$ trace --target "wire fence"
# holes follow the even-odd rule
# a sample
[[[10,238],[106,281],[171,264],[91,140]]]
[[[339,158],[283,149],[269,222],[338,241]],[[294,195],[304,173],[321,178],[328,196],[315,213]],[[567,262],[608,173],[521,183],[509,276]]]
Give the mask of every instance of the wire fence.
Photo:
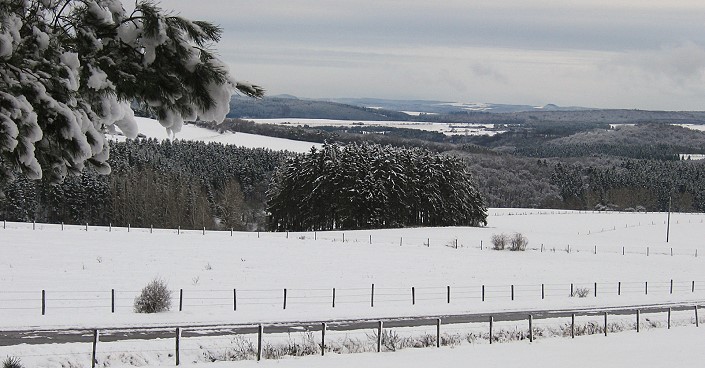
[[[447,305],[465,306],[488,301],[516,301],[557,300],[573,298],[592,298],[630,296],[640,295],[646,297],[667,297],[700,296],[705,294],[705,281],[667,280],[637,282],[629,281],[529,284],[487,284],[410,287],[381,287],[372,283],[369,288],[309,288],[253,289],[243,288],[221,289],[180,289],[170,291],[169,297],[172,307],[180,312],[186,310],[231,311],[260,309],[265,308],[270,309],[319,310],[323,308],[371,308],[383,306],[418,305],[434,306]],[[103,314],[133,312],[135,300],[141,292],[134,290],[45,290],[32,291],[22,290],[0,290],[0,311],[7,316],[17,313],[59,314],[64,310],[80,310],[84,313]]]
[[[185,229],[179,227],[175,229],[147,228],[120,227],[84,224],[80,225],[54,224],[27,222],[8,222],[3,220],[2,229],[48,230],[121,233],[195,235],[219,237],[231,237],[255,239],[280,239],[337,242],[352,244],[386,245],[452,249],[460,250],[467,249],[492,250],[493,246],[489,240],[456,236],[438,237],[420,236],[415,232],[402,233],[399,229],[399,236],[378,233],[372,230],[343,231],[275,232],[246,232],[230,230]],[[609,244],[587,246],[571,244],[567,242],[562,244],[539,243],[528,246],[525,251],[545,253],[592,254],[609,254],[659,256],[680,256],[699,257],[700,248],[669,247],[660,245],[631,245]],[[602,226],[576,233],[583,236],[646,226],[666,225],[666,221],[649,220],[645,221],[633,220],[622,225]],[[591,213],[610,214],[615,212],[579,211],[542,211],[524,212],[497,213],[490,216],[537,216],[554,214],[571,215]],[[698,213],[678,213],[685,219],[673,220],[672,225],[687,224],[705,224],[705,215]]]
[[[621,309],[572,310],[545,312],[535,311],[507,312],[467,315],[454,320],[452,316],[432,316],[420,318],[396,318],[377,320],[354,320],[343,322],[303,322],[250,325],[172,327],[136,327],[127,329],[61,330],[54,333],[79,337],[76,342],[59,351],[35,349],[21,351],[12,356],[41,365],[42,360],[81,366],[90,361],[91,367],[112,365],[115,361],[126,362],[137,365],[156,360],[163,364],[169,361],[178,366],[185,355],[191,361],[201,360],[205,362],[274,359],[289,355],[296,356],[367,352],[395,351],[406,348],[455,346],[467,343],[484,343],[488,344],[556,337],[576,337],[584,335],[607,334],[630,330],[640,332],[647,329],[691,325],[699,326],[702,320],[698,315],[700,305],[675,303],[670,306],[650,307],[646,306]],[[53,337],[49,337],[46,346],[56,347]]]

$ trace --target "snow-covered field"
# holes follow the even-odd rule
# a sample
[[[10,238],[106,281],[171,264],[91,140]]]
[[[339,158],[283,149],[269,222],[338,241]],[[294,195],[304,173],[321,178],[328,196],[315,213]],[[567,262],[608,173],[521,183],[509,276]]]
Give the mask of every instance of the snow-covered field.
[[[170,139],[174,139],[209,142],[214,142],[239,146],[250,148],[268,148],[274,150],[284,150],[301,153],[309,152],[312,146],[321,147],[319,143],[306,142],[244,133],[237,133],[229,132],[219,133],[215,131],[189,124],[185,124],[179,133],[172,137],[170,137],[165,128],[159,124],[156,120],[146,118],[136,117],[138,125],[139,132],[148,138],[154,138],[159,140]],[[119,141],[125,141],[124,135],[108,135],[109,138]]]
[[[276,119],[248,119],[258,123],[283,125],[302,126],[307,125],[312,127],[323,126],[358,126],[377,126],[397,128],[417,129],[422,130],[442,133],[446,135],[493,135],[503,132],[494,129],[494,124],[451,123],[416,122],[404,121],[361,121],[321,119],[293,118],[278,118]]]
[[[419,228],[364,231],[293,233],[203,232],[198,230],[136,229],[75,226],[51,224],[3,223],[0,229],[0,329],[20,329],[77,327],[90,328],[167,325],[266,323],[287,321],[416,316],[474,312],[491,314],[503,311],[603,307],[674,302],[704,303],[705,297],[705,214],[671,214],[670,241],[666,243],[665,213],[611,213],[510,209],[492,209],[486,228]],[[578,354],[614,342],[627,346],[652,336],[661,343],[673,339],[683,340],[679,351],[689,359],[700,356],[684,348],[703,331],[680,326],[676,330],[647,332],[637,337],[627,332],[601,340],[593,336],[578,344],[547,339],[529,348],[522,341],[502,347],[473,345],[393,354],[355,354],[347,357],[284,359],[281,366],[315,365],[356,366],[381,359],[370,366],[428,366],[421,361],[458,362],[473,356],[483,362],[502,351],[522,357],[540,351],[567,360],[563,347]],[[166,281],[174,292],[174,309],[154,316],[132,313],[132,303],[139,290],[156,276]],[[39,366],[57,366],[74,349],[82,349],[67,343],[49,347],[19,345],[0,348],[0,355],[19,355]],[[492,251],[489,242],[492,234],[522,232],[530,241],[526,252]],[[585,298],[570,298],[570,285],[591,290]],[[103,365],[129,365],[116,355],[101,357]],[[170,365],[167,356],[146,360],[148,366]],[[41,316],[41,290],[46,292],[46,314]],[[111,289],[116,292],[116,311],[111,314]],[[376,285],[374,307],[369,306],[372,283]],[[178,311],[179,289],[183,289],[183,311]],[[237,289],[237,310],[233,311],[233,289]],[[416,305],[411,304],[411,287],[415,288]],[[287,307],[283,310],[283,291],[287,288]],[[332,307],[332,289],[336,287],[336,307]],[[618,355],[612,363],[625,361],[629,356]],[[451,303],[447,303],[447,286],[451,287]],[[486,290],[486,301],[480,299],[483,284]],[[598,283],[598,297],[594,296],[594,283]],[[545,299],[541,299],[541,283],[545,288]],[[515,298],[511,299],[510,286],[514,285]],[[690,314],[681,317],[689,325]],[[121,345],[116,350],[132,349]]]

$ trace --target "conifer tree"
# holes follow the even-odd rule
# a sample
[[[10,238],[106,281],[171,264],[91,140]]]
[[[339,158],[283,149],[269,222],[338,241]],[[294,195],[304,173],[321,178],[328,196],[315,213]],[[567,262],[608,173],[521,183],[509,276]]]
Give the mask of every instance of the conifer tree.
[[[226,65],[213,54],[211,47],[220,39],[221,29],[211,23],[191,20],[168,14],[148,0],[138,0],[133,11],[127,12],[119,0],[0,0],[0,190],[20,172],[32,180],[44,177],[50,182],[60,183],[69,174],[79,174],[87,164],[104,174],[111,172],[107,161],[109,150],[104,134],[118,129],[128,137],[136,137],[137,129],[131,104],[138,101],[145,110],[157,117],[162,125],[171,132],[179,132],[183,121],[196,119],[221,121],[229,111],[230,98],[236,90],[253,97],[262,97],[263,91],[261,87],[234,80],[229,74]]]

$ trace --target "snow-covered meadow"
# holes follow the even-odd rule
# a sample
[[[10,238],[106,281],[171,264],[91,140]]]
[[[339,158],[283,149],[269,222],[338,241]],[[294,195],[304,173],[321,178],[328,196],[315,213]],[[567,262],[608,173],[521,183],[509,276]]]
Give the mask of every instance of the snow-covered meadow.
[[[140,133],[148,138],[153,138],[159,140],[172,139],[176,139],[192,141],[212,142],[238,146],[249,148],[267,148],[275,150],[285,150],[300,153],[305,153],[310,151],[312,146],[319,147],[322,145],[318,143],[307,142],[238,132],[225,132],[221,133],[191,124],[186,124],[182,126],[180,132],[171,135],[157,120],[139,117],[135,117]],[[116,134],[106,136],[110,139],[117,141],[123,141],[127,138],[123,135]]]
[[[424,228],[296,233],[212,232],[197,230],[117,228],[54,224],[4,223],[0,233],[2,253],[0,260],[0,329],[93,328],[144,326],[190,326],[200,324],[239,324],[365,318],[431,316],[466,313],[496,313],[504,311],[573,308],[599,308],[680,302],[697,304],[705,302],[705,227],[703,214],[672,214],[669,240],[666,244],[666,213],[626,213],[507,209],[492,209],[487,228]],[[132,312],[132,301],[142,287],[156,276],[166,281],[173,292],[173,310],[152,316]],[[530,242],[526,252],[492,251],[490,241],[492,234],[522,232]],[[45,355],[41,349],[73,349],[69,343],[51,347],[10,346],[0,348],[0,355]],[[590,290],[586,298],[570,297],[570,287]],[[143,364],[162,364],[170,359],[153,357]],[[41,314],[41,290],[46,292],[45,316]],[[692,313],[680,316],[684,324],[691,324]],[[115,313],[111,311],[111,291],[115,290]],[[375,287],[374,308],[370,304],[372,283]],[[336,288],[336,306],[332,307],[332,288]],[[104,364],[118,365],[120,359],[113,362],[103,356]],[[283,308],[283,291],[287,288],[287,307]],[[183,293],[182,311],[178,310],[180,289]],[[39,359],[37,365],[55,366]],[[236,288],[237,310],[232,305]],[[447,302],[448,286],[451,291],[451,303]],[[487,349],[470,347],[470,352]],[[412,305],[411,287],[416,300]]]

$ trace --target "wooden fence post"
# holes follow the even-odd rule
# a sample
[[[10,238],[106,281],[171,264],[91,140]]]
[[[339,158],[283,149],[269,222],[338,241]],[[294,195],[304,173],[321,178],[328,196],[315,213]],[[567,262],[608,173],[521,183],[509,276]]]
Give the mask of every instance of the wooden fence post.
[[[671,327],[671,309],[669,306],[668,311],[668,313],[667,326],[669,330]]]
[[[641,310],[637,309],[636,314],[636,332],[640,332],[640,311]]]
[[[594,285],[594,297],[597,297],[597,282],[595,282]]]
[[[440,348],[441,344],[441,318],[437,318],[436,335],[436,347],[439,348]]]
[[[482,300],[484,303],[485,299],[485,285],[482,285]]]
[[[541,285],[541,299],[544,300],[545,298],[545,287],[543,283]]]
[[[695,281],[692,281],[691,290],[692,293],[694,293],[695,285]]]
[[[533,342],[533,319],[532,315],[529,315],[529,341],[532,342]]]
[[[490,316],[489,319],[489,344],[492,344],[493,336],[493,316]]]
[[[371,307],[374,307],[374,284],[373,282],[371,289]]]
[[[86,233],[88,230],[88,223],[86,223],[85,228]]]
[[[571,283],[570,288],[570,296],[573,297],[574,295],[574,285],[575,284]]]
[[[326,324],[327,323],[323,322],[321,328],[322,326],[321,333],[321,355],[324,356],[325,354],[325,350],[326,346],[325,341],[326,328]]]
[[[46,309],[46,292],[47,291],[43,290],[42,291],[41,309],[42,315],[45,315]]]
[[[177,366],[180,365],[180,346],[181,332],[181,328],[177,326],[175,334],[175,363]]]
[[[345,240],[345,234],[343,231],[342,236],[342,241],[344,244]]]
[[[287,301],[287,290],[285,287],[283,290],[283,309],[286,309]]]
[[[257,361],[260,361],[262,356],[262,351],[263,343],[262,345],[263,339],[263,326],[261,323],[258,327],[258,336],[257,355]]]
[[[645,295],[648,295],[648,281],[646,281],[645,284]]]
[[[115,289],[111,289],[111,312],[114,313],[115,313]]]
[[[411,291],[412,297],[412,305],[415,305],[415,289],[412,285]]]
[[[91,368],[95,368],[97,362],[96,358],[97,350],[97,344],[99,340],[99,333],[97,329],[94,329],[93,332],[92,350],[91,363]]]
[[[450,304],[451,298],[451,287],[449,286],[447,286],[447,303]]]
[[[606,310],[604,313],[604,335],[607,336],[608,332],[608,313]]]
[[[334,287],[332,290],[332,307],[335,308],[336,294],[336,290]]]
[[[153,233],[153,225],[150,224],[150,234]]]
[[[179,310],[181,313],[183,306],[183,289],[180,289],[179,296]]]
[[[575,338],[575,313],[572,313],[571,316],[571,338]]]
[[[237,292],[235,287],[233,290],[233,305],[234,311],[237,311]]]
[[[671,279],[670,282],[670,294],[673,294],[673,279]]]
[[[383,323],[381,320],[378,322],[377,341],[377,352],[381,352],[382,341],[383,327]]]
[[[514,286],[512,283],[511,288],[511,299],[513,302],[514,298]]]
[[[621,282],[622,281],[618,282],[618,296],[621,296]]]
[[[694,307],[695,321],[696,328],[697,327],[699,327],[698,310],[698,306],[696,304]]]

